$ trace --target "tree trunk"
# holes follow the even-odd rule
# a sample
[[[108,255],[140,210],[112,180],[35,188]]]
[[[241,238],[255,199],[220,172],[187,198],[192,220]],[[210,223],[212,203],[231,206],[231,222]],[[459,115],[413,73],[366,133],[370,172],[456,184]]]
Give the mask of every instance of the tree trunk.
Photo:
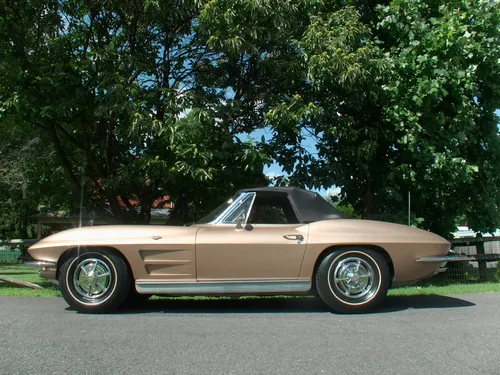
[[[186,196],[182,195],[175,201],[174,209],[169,216],[167,220],[166,225],[181,225],[185,224],[183,221],[183,216],[184,218],[187,213],[188,205],[189,202]]]
[[[139,216],[139,221],[140,219],[141,224],[150,224],[151,220],[151,205],[148,201],[148,203],[144,202],[141,201],[141,208]]]
[[[115,195],[113,190],[111,189],[105,189],[105,195],[107,200],[110,205],[111,210],[117,222],[121,223],[125,222],[122,211],[118,203]]]
[[[81,192],[81,186],[76,177],[71,167],[70,163],[58,137],[55,127],[52,127],[47,130],[50,138],[53,144],[58,158],[60,162],[66,176],[71,186],[75,201],[79,201],[79,199]]]

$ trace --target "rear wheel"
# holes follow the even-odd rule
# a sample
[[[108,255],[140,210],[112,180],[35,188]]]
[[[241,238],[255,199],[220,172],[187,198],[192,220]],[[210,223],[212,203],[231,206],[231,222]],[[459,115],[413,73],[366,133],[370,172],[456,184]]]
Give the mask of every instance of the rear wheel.
[[[375,250],[360,248],[345,248],[333,252],[325,257],[321,262],[316,272],[316,288],[320,297],[333,311],[341,313],[362,313],[370,311],[377,307],[386,296],[390,283],[390,272],[385,258]]]
[[[130,272],[124,259],[119,255],[111,251],[104,249],[96,249],[71,256],[65,261],[60,270],[60,283],[62,295],[67,303],[74,309],[83,313],[105,313],[110,312],[118,308],[125,300],[129,293],[132,281]]]

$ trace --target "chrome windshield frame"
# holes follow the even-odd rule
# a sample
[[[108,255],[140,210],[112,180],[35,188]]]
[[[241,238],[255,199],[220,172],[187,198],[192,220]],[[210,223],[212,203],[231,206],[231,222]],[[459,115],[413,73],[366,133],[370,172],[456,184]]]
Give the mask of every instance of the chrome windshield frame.
[[[217,218],[209,223],[208,224],[216,225],[223,224],[235,224],[233,223],[224,223],[225,219],[229,216],[249,197],[252,199],[249,208],[245,217],[245,222],[241,224],[245,224],[248,219],[248,214],[251,210],[253,206],[255,200],[256,194],[255,192],[244,192],[237,197]]]

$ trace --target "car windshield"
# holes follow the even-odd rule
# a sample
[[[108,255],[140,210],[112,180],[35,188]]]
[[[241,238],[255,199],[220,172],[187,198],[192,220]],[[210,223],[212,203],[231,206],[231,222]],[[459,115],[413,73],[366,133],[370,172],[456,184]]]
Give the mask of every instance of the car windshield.
[[[233,203],[235,199],[237,199],[240,194],[236,194],[231,198],[226,201],[219,206],[208,214],[196,222],[196,224],[207,224],[212,222],[216,219]]]

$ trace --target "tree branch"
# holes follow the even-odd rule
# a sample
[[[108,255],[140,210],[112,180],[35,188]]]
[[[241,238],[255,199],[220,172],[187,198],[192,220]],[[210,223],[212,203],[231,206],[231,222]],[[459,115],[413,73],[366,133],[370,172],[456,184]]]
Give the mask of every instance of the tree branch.
[[[73,145],[82,150],[85,150],[85,146],[80,142],[77,141],[62,125],[58,123],[54,123],[54,126],[64,135],[67,140],[73,144]]]
[[[48,128],[48,134],[54,146],[57,156],[59,160],[72,189],[75,199],[78,199],[81,191],[81,186],[76,176],[73,171],[64,149],[57,134],[55,127]]]

